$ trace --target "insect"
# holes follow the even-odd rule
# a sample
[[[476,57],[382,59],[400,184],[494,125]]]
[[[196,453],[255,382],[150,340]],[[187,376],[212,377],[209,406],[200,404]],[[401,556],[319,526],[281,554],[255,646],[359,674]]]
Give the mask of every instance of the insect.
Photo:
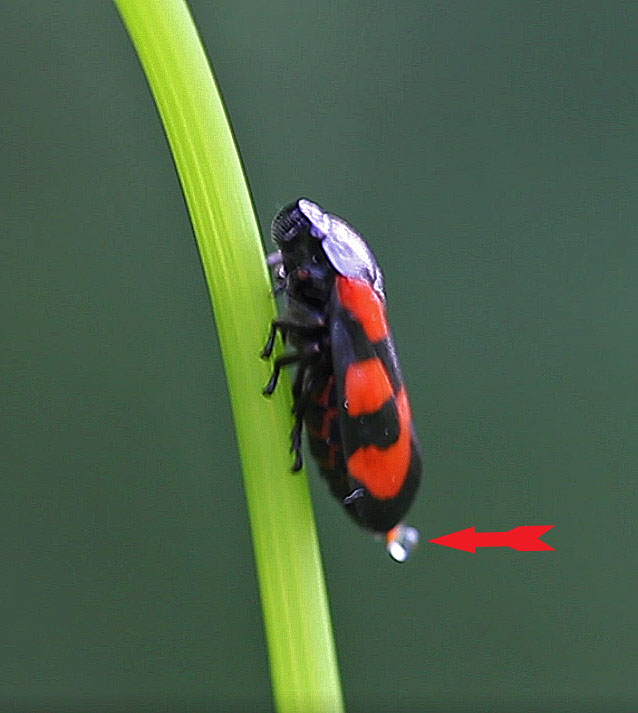
[[[388,553],[397,561],[405,561],[418,541],[418,531],[401,523],[417,492],[421,471],[421,457],[413,428],[410,405],[386,317],[384,279],[376,259],[362,237],[346,222],[303,197],[281,209],[272,222],[272,237],[279,250],[268,257],[269,264],[277,269],[278,284],[275,291],[285,293],[286,309],[273,323],[261,357],[271,357],[278,331],[293,350],[275,359],[272,375],[262,393],[273,394],[282,368],[294,364],[298,365],[292,389],[295,424],[291,434],[291,451],[294,455],[293,471],[302,467],[302,432],[305,424],[310,450],[332,492],[359,525],[385,536]]]

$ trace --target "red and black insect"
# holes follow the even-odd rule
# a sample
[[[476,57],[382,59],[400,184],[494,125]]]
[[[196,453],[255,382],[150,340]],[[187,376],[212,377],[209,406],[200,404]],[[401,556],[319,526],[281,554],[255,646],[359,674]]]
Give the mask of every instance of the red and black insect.
[[[301,439],[304,423],[308,434],[310,450],[332,491],[358,525],[386,535],[388,550],[397,561],[404,561],[419,538],[416,529],[400,524],[413,500],[420,481],[421,459],[413,428],[410,406],[386,317],[383,275],[371,251],[360,235],[343,220],[305,198],[283,207],[272,222],[272,237],[280,250],[269,257],[269,264],[278,266],[278,289],[286,295],[286,312],[273,323],[262,356],[267,359],[272,353],[277,331],[295,350],[275,360],[273,372],[263,394],[273,394],[282,367],[297,364],[293,388],[295,425],[291,434],[295,471],[302,466]]]

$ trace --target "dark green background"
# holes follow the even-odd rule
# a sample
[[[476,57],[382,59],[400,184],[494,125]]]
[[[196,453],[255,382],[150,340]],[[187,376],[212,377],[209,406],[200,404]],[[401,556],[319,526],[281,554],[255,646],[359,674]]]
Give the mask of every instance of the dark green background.
[[[638,161],[638,18],[635,4],[619,2],[318,2],[192,1],[193,12],[218,75],[265,234],[276,208],[302,194],[347,218],[367,236],[387,274],[390,315],[427,461],[427,477],[410,519],[426,540],[467,527],[493,531],[524,524],[556,525],[546,537],[556,552],[522,553],[498,549],[469,554],[425,543],[406,567],[394,566],[374,541],[351,525],[310,470],[348,711],[631,712],[638,709],[636,360]],[[219,351],[196,248],[167,145],[134,51],[112,4],[32,1],[2,5],[2,69],[1,412],[0,709],[4,711],[272,711],[265,649],[239,466]]]

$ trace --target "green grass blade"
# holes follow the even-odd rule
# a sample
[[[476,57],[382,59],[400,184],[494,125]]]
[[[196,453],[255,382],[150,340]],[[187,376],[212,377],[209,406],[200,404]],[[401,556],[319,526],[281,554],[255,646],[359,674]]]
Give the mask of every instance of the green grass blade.
[[[269,652],[275,701],[279,713],[338,713],[343,709],[327,601],[313,516],[305,474],[291,475],[288,436],[291,426],[288,379],[270,401],[261,396],[261,388],[268,379],[269,367],[257,358],[275,311],[260,240],[248,190],[225,112],[201,43],[187,8],[182,0],[114,0],[136,49],[160,113],[184,191],[211,296],[227,375],[244,476]],[[211,463],[211,477],[233,477],[215,472]]]

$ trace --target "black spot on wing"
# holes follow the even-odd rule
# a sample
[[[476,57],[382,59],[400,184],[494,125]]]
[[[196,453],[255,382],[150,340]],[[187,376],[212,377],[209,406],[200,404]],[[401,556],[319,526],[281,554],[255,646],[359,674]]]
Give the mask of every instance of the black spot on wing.
[[[400,388],[403,382],[402,376],[392,336],[388,334],[387,338],[378,342],[374,343],[373,348],[375,355],[381,360],[388,375],[393,388],[395,395]]]
[[[380,448],[387,448],[397,441],[399,434],[399,423],[395,399],[390,399],[376,412],[351,418],[345,411],[341,419],[341,428],[345,447],[346,459],[361,446],[375,445]]]

